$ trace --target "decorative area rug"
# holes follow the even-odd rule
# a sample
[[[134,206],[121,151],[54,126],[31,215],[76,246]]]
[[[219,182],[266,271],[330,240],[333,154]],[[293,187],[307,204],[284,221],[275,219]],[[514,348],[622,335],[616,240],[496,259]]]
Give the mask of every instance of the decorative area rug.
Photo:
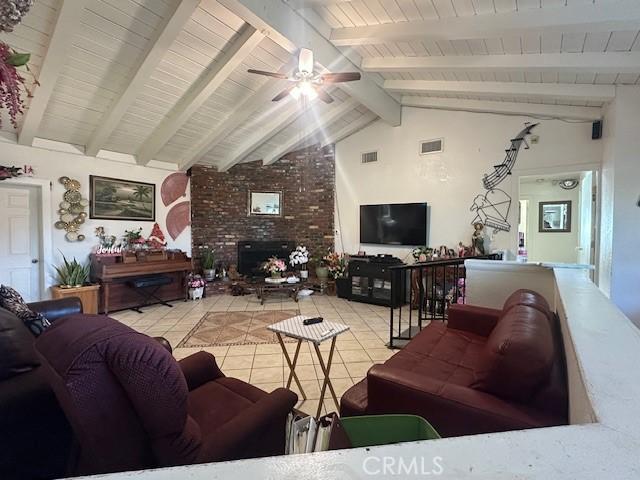
[[[300,314],[298,310],[276,310],[274,311],[220,312],[209,312],[204,316],[176,347],[193,347],[224,346],[250,344],[278,344],[276,334],[266,329],[267,326]],[[284,342],[294,342],[295,340],[284,337]]]

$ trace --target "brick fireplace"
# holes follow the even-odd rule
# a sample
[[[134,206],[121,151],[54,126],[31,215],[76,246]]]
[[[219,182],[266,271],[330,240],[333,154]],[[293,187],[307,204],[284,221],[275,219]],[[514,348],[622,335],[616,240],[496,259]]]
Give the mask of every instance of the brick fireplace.
[[[199,245],[208,245],[216,250],[217,261],[237,265],[237,243],[244,241],[290,240],[307,246],[313,254],[324,253],[334,245],[334,192],[335,167],[333,146],[322,149],[314,147],[291,153],[273,165],[263,166],[259,161],[236,165],[227,172],[218,172],[214,167],[195,165],[191,171],[192,230],[193,252],[197,257]],[[282,191],[282,217],[257,217],[248,215],[248,191]]]

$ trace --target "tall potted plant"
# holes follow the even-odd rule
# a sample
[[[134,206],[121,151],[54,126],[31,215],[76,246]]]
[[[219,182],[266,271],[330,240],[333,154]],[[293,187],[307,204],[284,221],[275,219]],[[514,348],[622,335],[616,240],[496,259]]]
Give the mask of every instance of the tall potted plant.
[[[202,246],[202,250],[200,258],[204,276],[206,281],[213,281],[215,278],[215,251],[207,246],[203,247]]]

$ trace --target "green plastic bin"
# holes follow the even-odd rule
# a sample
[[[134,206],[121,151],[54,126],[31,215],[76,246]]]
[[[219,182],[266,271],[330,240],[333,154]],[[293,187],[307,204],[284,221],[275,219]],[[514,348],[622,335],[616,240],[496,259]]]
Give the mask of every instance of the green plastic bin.
[[[381,415],[346,417],[340,419],[344,430],[348,437],[353,447],[364,447],[414,441],[436,439],[441,438],[437,432],[424,418],[413,415],[391,414],[393,415]]]

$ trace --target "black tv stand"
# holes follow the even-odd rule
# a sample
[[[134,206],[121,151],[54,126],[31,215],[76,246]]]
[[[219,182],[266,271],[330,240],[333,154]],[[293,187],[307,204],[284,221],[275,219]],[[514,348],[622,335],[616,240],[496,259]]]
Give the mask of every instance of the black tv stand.
[[[401,260],[390,255],[373,255],[369,256],[352,256],[349,261],[348,276],[351,290],[350,295],[350,300],[371,304],[397,308],[404,303],[405,282],[404,278],[394,278],[392,289],[391,275],[395,273],[389,267],[404,264]],[[395,276],[400,273],[396,269]]]

